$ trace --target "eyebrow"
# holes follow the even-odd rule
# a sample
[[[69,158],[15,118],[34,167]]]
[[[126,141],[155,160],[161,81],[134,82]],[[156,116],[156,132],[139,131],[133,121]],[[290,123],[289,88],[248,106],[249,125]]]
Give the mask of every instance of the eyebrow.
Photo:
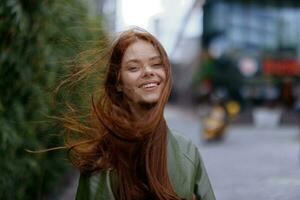
[[[137,59],[131,59],[127,61],[126,62],[125,64],[133,63],[137,63],[141,62]],[[161,60],[161,56],[154,56],[149,59],[150,61],[157,60],[157,59]]]
[[[153,60],[160,59],[161,61],[161,56],[154,56],[152,57],[148,60]]]
[[[125,64],[134,63],[139,63],[139,60],[135,59],[131,59],[127,61],[126,60]]]

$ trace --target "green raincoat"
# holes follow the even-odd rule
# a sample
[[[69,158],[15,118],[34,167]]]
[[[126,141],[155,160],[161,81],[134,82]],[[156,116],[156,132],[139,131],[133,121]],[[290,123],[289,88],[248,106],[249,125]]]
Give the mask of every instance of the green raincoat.
[[[167,160],[169,177],[174,189],[177,195],[187,200],[192,200],[194,194],[198,200],[216,200],[206,171],[202,160],[196,146],[181,136],[174,134],[170,131],[168,131],[168,141],[167,152],[168,156]],[[90,176],[82,175],[80,177],[76,196],[76,200],[117,200],[114,196],[111,186],[111,178],[112,170],[107,170],[98,173],[98,174]]]

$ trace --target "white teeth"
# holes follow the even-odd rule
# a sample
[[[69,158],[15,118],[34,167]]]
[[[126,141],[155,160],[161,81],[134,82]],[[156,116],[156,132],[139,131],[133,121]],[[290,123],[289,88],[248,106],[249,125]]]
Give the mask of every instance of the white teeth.
[[[142,86],[144,88],[149,88],[154,87],[158,85],[158,83],[149,83]]]

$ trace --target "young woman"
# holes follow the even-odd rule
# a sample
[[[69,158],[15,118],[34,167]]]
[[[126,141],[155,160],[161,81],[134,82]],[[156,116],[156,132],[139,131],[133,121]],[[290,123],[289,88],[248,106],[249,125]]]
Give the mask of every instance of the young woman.
[[[85,135],[75,141],[67,143],[73,164],[81,171],[76,197],[77,200],[140,200],[144,199],[173,200],[187,199],[210,200],[215,200],[213,191],[201,158],[196,147],[190,142],[169,130],[163,115],[164,107],[170,94],[171,86],[171,73],[170,64],[166,52],[158,41],[148,32],[136,28],[122,33],[114,42],[109,53],[103,90],[98,100],[93,98],[91,112],[88,125],[80,130]]]

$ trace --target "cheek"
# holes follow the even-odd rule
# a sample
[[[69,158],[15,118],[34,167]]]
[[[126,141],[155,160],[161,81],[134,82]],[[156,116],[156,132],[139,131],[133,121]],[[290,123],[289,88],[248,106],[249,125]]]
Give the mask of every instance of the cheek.
[[[165,69],[163,69],[158,73],[163,82],[166,82],[166,79],[167,75]]]
[[[121,79],[122,87],[125,89],[131,89],[136,86],[137,86],[138,76],[137,74],[127,73],[122,73],[121,75]]]

